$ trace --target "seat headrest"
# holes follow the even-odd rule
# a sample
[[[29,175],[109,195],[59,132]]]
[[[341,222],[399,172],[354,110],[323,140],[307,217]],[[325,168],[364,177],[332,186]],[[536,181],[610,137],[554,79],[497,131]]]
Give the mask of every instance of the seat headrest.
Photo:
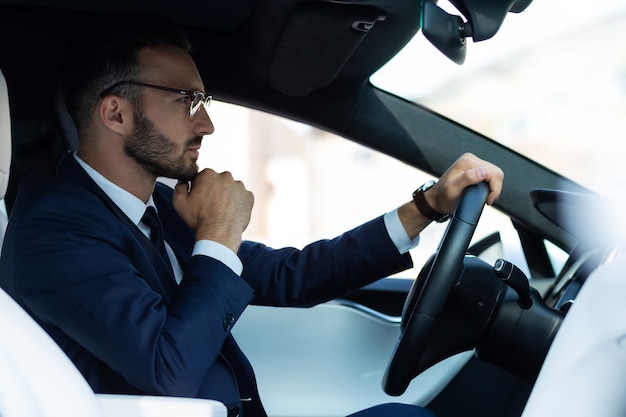
[[[11,158],[11,124],[9,108],[9,101],[7,83],[0,69],[0,200],[4,198],[8,186]]]

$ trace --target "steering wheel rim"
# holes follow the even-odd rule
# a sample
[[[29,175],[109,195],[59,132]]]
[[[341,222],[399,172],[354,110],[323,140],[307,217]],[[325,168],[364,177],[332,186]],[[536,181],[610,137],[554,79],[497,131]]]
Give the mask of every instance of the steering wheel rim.
[[[383,378],[383,389],[387,394],[396,396],[403,394],[411,381],[418,373],[420,361],[428,343],[428,337],[441,311],[452,288],[462,274],[463,260],[483,209],[489,190],[488,184],[484,182],[466,188],[443,236],[428,273],[422,283],[418,279],[414,282],[406,300],[402,318],[403,328]]]

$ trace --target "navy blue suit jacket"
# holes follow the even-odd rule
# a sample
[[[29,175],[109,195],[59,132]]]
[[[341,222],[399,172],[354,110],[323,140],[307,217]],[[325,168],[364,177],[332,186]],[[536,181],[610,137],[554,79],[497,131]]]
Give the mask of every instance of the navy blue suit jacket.
[[[309,306],[332,299],[346,292],[410,266],[410,258],[399,254],[387,234],[382,217],[367,223],[332,240],[318,241],[301,250],[290,248],[275,250],[258,243],[243,241],[238,254],[244,266],[242,277],[238,276],[222,263],[206,256],[191,256],[195,235],[172,208],[172,189],[158,183],[153,196],[163,224],[165,237],[176,255],[184,271],[182,282],[178,285],[150,242],[90,178],[72,157],[66,157],[59,165],[56,175],[31,177],[24,180],[11,215],[0,263],[0,285],[36,319],[67,353],[96,392],[115,393],[138,393],[218,399],[230,407],[242,407],[241,399],[246,397],[244,416],[264,415],[251,367],[230,333],[231,327],[249,303],[280,306]]]

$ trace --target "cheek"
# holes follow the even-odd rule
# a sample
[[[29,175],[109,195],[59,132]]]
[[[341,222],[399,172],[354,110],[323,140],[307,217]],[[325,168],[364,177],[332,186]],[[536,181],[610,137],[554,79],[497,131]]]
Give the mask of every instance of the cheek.
[[[182,150],[187,142],[193,135],[191,131],[191,125],[187,110],[183,111],[185,106],[177,105],[179,103],[169,103],[172,105],[164,105],[157,108],[149,109],[146,113],[147,118],[152,129],[155,133],[164,137],[176,148]]]
[[[160,134],[165,137],[177,148],[182,148],[185,144],[190,136],[189,130],[188,126],[183,123],[173,121],[169,123],[155,123],[155,127]]]

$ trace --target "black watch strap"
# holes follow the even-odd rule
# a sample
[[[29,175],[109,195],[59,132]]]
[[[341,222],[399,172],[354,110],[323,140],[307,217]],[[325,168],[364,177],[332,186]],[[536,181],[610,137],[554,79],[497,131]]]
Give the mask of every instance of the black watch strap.
[[[433,221],[438,222],[444,222],[450,218],[450,214],[444,214],[437,211],[432,208],[427,202],[424,193],[433,186],[437,183],[433,180],[431,180],[418,188],[414,191],[413,196],[413,200],[418,210],[427,218]]]

